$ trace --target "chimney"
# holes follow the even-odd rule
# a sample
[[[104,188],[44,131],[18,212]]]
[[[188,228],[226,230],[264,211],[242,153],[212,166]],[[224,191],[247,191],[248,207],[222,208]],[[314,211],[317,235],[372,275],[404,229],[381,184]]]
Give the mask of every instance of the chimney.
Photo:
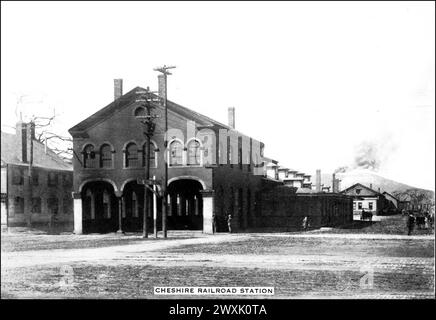
[[[28,159],[27,154],[27,124],[21,121],[19,121],[16,125],[16,131],[17,147],[22,150],[18,153],[19,161],[26,163],[27,163]]]
[[[35,140],[35,124],[34,122],[30,122],[28,125],[28,126],[30,129],[30,136],[29,138],[33,140]]]
[[[123,79],[114,79],[114,100],[116,100],[122,96],[123,94]]]
[[[380,188],[379,186],[378,191],[380,194]]]
[[[321,192],[321,171],[322,170],[318,169],[316,171],[316,192]]]
[[[333,173],[332,176],[332,191],[333,193],[337,193],[337,181],[335,175],[335,173]]]
[[[233,107],[229,107],[228,110],[228,124],[231,128],[235,129],[235,108]]]
[[[370,189],[372,189],[372,183],[370,183]]]
[[[158,94],[160,98],[165,98],[166,94],[166,89],[165,76],[163,74],[159,74],[158,77]]]

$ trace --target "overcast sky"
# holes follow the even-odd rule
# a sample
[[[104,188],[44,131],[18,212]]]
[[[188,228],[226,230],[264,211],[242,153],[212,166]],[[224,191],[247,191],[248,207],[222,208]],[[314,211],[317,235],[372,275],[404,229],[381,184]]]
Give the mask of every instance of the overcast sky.
[[[155,2],[101,2],[17,3],[1,2],[1,111],[2,131],[16,122],[16,105],[25,115],[48,113],[53,106],[60,115],[57,119],[56,129],[65,134],[67,129],[108,104],[113,98],[113,78],[124,78],[124,93],[137,86],[157,88],[157,73],[152,69],[164,64],[177,66],[169,80],[168,95],[169,99],[227,124],[227,107],[236,107],[236,129],[266,143],[265,155],[278,160],[282,165],[313,174],[318,167],[326,174],[341,166],[352,165],[358,148],[362,143],[373,146],[380,165],[377,173],[401,182],[434,190],[435,160],[435,2],[368,3],[364,2],[333,3],[257,2]]]

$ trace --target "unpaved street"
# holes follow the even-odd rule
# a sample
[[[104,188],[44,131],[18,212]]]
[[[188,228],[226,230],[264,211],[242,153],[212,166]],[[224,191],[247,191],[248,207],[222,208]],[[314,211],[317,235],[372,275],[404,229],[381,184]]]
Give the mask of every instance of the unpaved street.
[[[52,298],[58,297],[151,298],[161,298],[153,295],[153,286],[272,286],[276,289],[274,298],[376,298],[413,297],[418,298],[434,296],[434,242],[431,236],[374,235],[297,233],[250,234],[186,235],[172,234],[168,240],[154,239],[141,240],[138,236],[128,236],[122,241],[132,241],[125,244],[98,247],[8,251],[2,250],[2,297],[29,297]],[[103,236],[74,236],[76,240],[97,241]],[[371,277],[371,286],[362,287],[362,278],[365,274]],[[66,286],[63,280],[67,275],[71,281]],[[2,236],[2,244],[12,240]]]

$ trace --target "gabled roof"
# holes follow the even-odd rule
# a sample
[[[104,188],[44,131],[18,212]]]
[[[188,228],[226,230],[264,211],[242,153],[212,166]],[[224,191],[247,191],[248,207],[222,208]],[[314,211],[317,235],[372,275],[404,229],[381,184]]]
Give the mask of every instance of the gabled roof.
[[[267,163],[266,167],[273,168],[278,167],[278,165],[272,162],[268,162],[270,163]]]
[[[360,183],[357,183],[341,191],[340,193],[345,193],[350,190],[355,188],[356,187],[360,187],[367,190],[372,192],[376,194],[377,195],[383,195],[377,191],[374,190]]]
[[[384,190],[383,195],[386,194],[398,201],[399,201],[399,199],[391,194],[385,191]]]
[[[37,140],[33,140],[33,166],[37,167],[41,167],[54,169],[61,170],[72,170],[72,166],[66,162],[55,153],[51,149],[47,148],[47,153],[44,145]],[[26,165],[28,164],[21,161],[20,162],[21,143],[15,134],[6,133],[6,132],[1,131],[1,161],[2,165],[7,164]]]
[[[69,133],[74,137],[84,133],[85,131],[106,119],[114,113],[126,107],[135,103],[139,96],[136,92],[145,91],[144,88],[138,86],[98,111],[76,125],[69,129]],[[188,108],[184,107],[169,100],[167,100],[167,107],[169,112],[173,112],[187,119],[194,121],[200,127],[216,127],[230,130],[237,133],[242,136],[247,136],[228,126]],[[154,99],[159,99],[158,95],[151,93],[149,94]],[[154,104],[154,107],[161,108],[161,104]]]

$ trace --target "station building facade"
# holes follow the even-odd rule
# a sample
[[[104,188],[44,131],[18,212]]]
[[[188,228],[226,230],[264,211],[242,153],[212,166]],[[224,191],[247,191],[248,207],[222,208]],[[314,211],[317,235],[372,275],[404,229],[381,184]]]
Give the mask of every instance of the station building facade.
[[[234,127],[234,108],[229,108],[229,126],[170,101],[167,102],[168,117],[167,146],[164,145],[164,109],[160,100],[164,92],[146,94],[151,99],[146,105],[138,99],[144,88],[138,87],[122,95],[122,80],[116,80],[115,97],[113,102],[73,127],[69,131],[73,138],[73,159],[74,175],[73,188],[74,210],[74,233],[126,231],[138,231],[142,229],[143,219],[145,186],[137,180],[145,177],[145,144],[144,125],[137,119],[149,110],[155,118],[155,132],[151,138],[150,159],[150,177],[160,182],[164,181],[165,158],[168,162],[168,198],[167,229],[189,229],[212,233],[212,220],[215,213],[217,231],[227,231],[226,216],[232,214],[233,230],[242,230],[252,227],[261,190],[272,183],[265,178],[263,164],[263,143],[236,131]],[[148,211],[147,224],[151,230],[153,223],[153,211],[157,211],[158,226],[161,227],[161,199],[148,191],[147,202],[153,209]]]

